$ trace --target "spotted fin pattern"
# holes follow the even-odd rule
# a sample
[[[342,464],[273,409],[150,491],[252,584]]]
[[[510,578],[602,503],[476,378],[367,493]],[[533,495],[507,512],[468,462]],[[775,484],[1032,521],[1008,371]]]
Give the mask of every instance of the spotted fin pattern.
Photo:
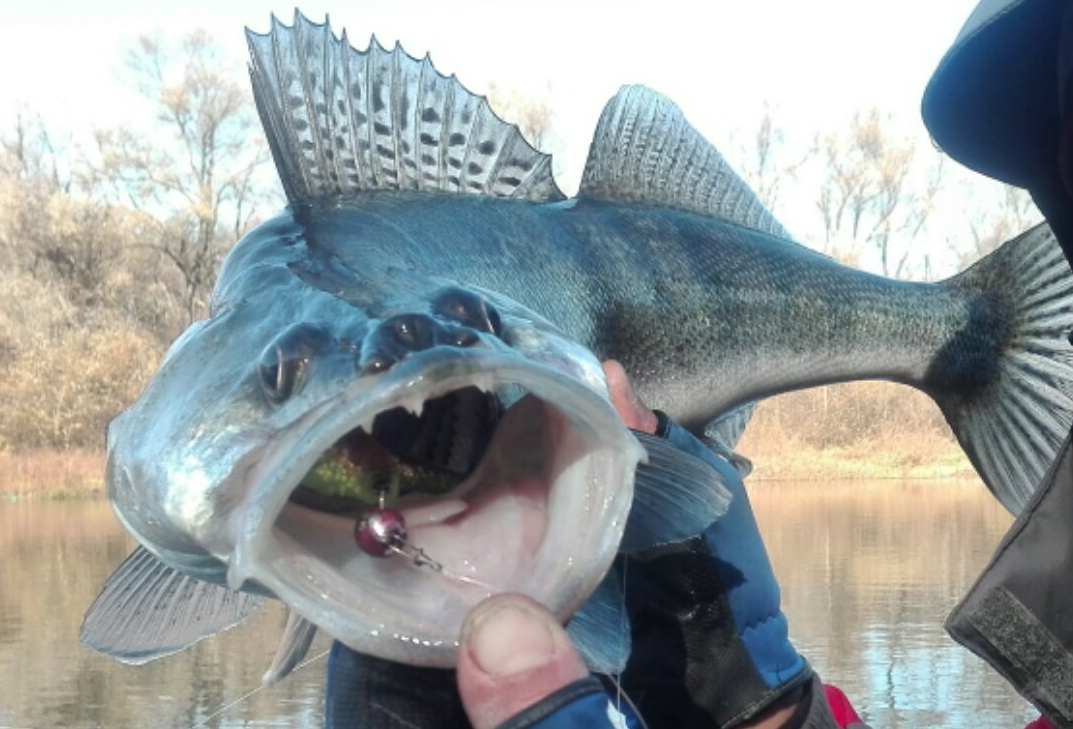
[[[300,204],[376,191],[426,190],[518,198],[539,202],[564,199],[551,173],[551,157],[532,148],[514,125],[508,124],[495,115],[484,98],[471,93],[452,75],[449,79],[436,71],[427,55],[421,60],[409,56],[398,44],[388,52],[373,37],[366,52],[351,47],[345,33],[337,39],[327,23],[315,24],[296,11],[293,27],[286,26],[274,17],[272,32],[263,35],[246,30],[251,56],[250,70],[255,99],[288,200]]]

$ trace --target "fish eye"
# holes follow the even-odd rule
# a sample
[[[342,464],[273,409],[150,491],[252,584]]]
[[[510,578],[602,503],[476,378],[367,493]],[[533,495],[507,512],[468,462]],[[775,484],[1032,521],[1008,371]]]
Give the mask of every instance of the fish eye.
[[[258,367],[261,384],[267,397],[274,403],[281,403],[294,394],[303,384],[312,356],[322,348],[328,337],[327,333],[319,327],[306,324],[297,324],[286,330],[262,352]]]
[[[478,331],[491,333],[498,337],[502,336],[502,321],[495,307],[474,293],[451,285],[441,290],[432,301],[432,308],[435,313],[445,316]]]

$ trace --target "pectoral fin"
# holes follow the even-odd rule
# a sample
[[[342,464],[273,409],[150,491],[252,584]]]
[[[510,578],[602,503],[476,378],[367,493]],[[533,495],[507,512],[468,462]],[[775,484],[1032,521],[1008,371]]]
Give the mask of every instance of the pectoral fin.
[[[757,402],[750,402],[736,408],[720,416],[706,425],[703,434],[704,441],[714,452],[723,457],[738,471],[742,479],[746,478],[752,471],[752,464],[750,460],[736,451],[735,447],[740,439],[756,408]]]
[[[627,553],[650,548],[658,545],[678,542],[698,535],[727,512],[732,497],[718,471],[706,462],[679,449],[664,439],[644,433],[634,432],[648,453],[648,461],[638,465],[635,481],[634,499],[619,551]]]
[[[271,664],[262,677],[262,685],[267,686],[277,683],[291,673],[305,657],[314,638],[317,630],[315,625],[291,610],[288,615],[288,619],[278,647]]]
[[[127,664],[141,664],[182,650],[202,639],[237,625],[251,615],[264,601],[263,597],[235,591],[185,575],[166,565],[141,546],[131,554],[108,579],[102,591],[87,611],[80,632],[80,640],[89,647]]]
[[[567,632],[591,671],[608,674],[618,674],[624,670],[632,645],[629,619],[625,609],[622,583],[616,570],[613,566],[588,601],[576,611],[567,626]]]

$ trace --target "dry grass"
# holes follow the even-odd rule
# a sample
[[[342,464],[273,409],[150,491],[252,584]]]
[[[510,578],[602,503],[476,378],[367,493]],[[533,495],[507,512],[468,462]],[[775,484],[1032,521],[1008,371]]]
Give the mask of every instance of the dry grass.
[[[754,468],[751,479],[759,481],[791,480],[796,481],[854,479],[900,479],[973,478],[976,473],[953,436],[940,437],[933,434],[895,434],[888,437],[844,446],[821,447],[805,443],[792,436],[771,440],[750,433],[745,436],[740,447],[741,452],[752,460]]]
[[[0,452],[0,498],[7,500],[21,500],[35,498],[77,498],[103,495],[104,454],[98,451],[86,450],[57,451],[53,450],[35,450],[19,453]]]
[[[739,450],[753,461],[753,480],[795,480],[958,478],[976,478],[975,471],[933,402],[921,393],[903,386],[877,382],[863,382],[793,393],[773,398],[760,406],[739,445]]]
[[[758,410],[738,448],[754,462],[753,481],[789,481],[862,479],[975,478],[975,472],[931,401],[919,392],[886,383],[856,383],[780,396],[764,403]],[[103,494],[104,454],[93,449],[43,450],[0,452],[0,497],[8,499],[80,497]]]

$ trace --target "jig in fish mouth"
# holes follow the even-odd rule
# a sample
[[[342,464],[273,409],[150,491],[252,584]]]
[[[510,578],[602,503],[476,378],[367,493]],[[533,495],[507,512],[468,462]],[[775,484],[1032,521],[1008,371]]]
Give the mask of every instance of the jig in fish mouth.
[[[291,501],[310,508],[335,513],[361,512],[373,507],[393,506],[397,499],[422,495],[441,496],[455,488],[474,471],[487,449],[501,414],[500,400],[495,394],[481,392],[477,387],[467,387],[425,402],[419,416],[400,407],[376,415],[371,433],[359,427],[346,434],[322,454],[291,495]]]
[[[500,398],[470,386],[427,401],[418,416],[398,407],[376,415],[370,435],[359,427],[348,433],[324,453],[290,496],[290,502],[338,515],[356,512],[355,542],[364,553],[379,557],[396,555],[410,558],[414,564],[442,572],[444,567],[421,548],[409,544],[405,515],[395,506],[400,500],[411,505],[448,495],[472,475],[488,447],[500,416]]]
[[[541,601],[564,619],[591,593],[613,559],[631,506],[634,469],[645,453],[595,386],[511,353],[452,349],[416,353],[384,374],[358,381],[337,399],[317,408],[271,444],[248,472],[251,509],[237,508],[238,537],[227,575],[231,588],[257,584],[288,603],[295,611],[353,649],[395,660],[435,666],[453,666],[457,635],[466,612],[489,594],[505,591],[523,592]]]

